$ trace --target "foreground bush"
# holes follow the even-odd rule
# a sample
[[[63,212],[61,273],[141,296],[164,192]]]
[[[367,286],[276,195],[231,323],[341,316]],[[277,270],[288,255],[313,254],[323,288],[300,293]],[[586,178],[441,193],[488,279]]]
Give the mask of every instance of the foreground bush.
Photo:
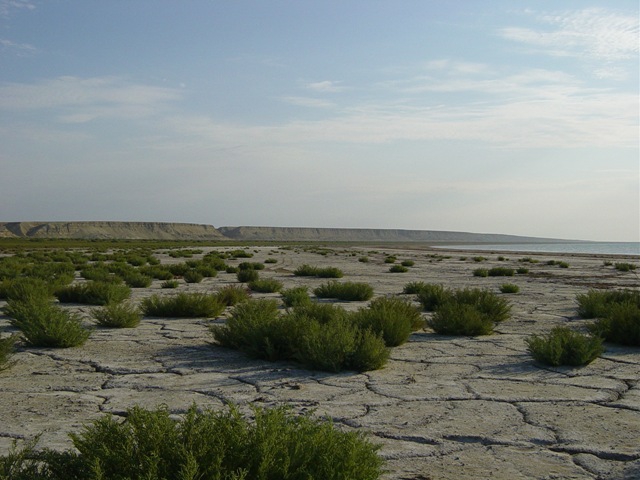
[[[7,279],[0,282],[0,299],[27,300],[31,298],[38,298],[53,299],[53,289],[49,283],[43,279],[27,277],[17,277],[19,278]]]
[[[8,368],[12,365],[11,357],[15,351],[15,344],[17,340],[17,336],[13,335],[5,338],[0,338],[0,372]]]
[[[109,303],[117,303],[129,298],[131,291],[129,286],[117,283],[98,281],[90,281],[85,283],[71,285],[57,289],[55,295],[61,303],[74,303],[94,305],[105,305]]]
[[[588,364],[598,357],[603,352],[602,339],[596,336],[591,336],[583,335],[566,327],[556,327],[547,336],[538,336],[534,335],[526,340],[528,350],[536,360],[542,363],[554,366],[564,365],[577,366]]]
[[[380,477],[383,461],[376,453],[378,449],[359,432],[344,432],[336,429],[330,421],[312,418],[310,414],[295,416],[285,407],[270,409],[253,408],[251,421],[245,419],[233,405],[224,411],[198,410],[194,404],[180,420],[174,420],[167,409],[148,410],[138,407],[128,410],[125,421],[121,422],[107,414],[79,433],[70,435],[76,450],[60,452],[50,450],[36,451],[33,444],[0,458],[0,479],[24,480],[37,478],[53,480],[144,479],[171,480],[175,479],[264,480],[273,479],[374,480]]]
[[[20,330],[25,341],[29,346],[44,347],[65,348],[79,346],[85,343],[91,334],[91,330],[84,328],[79,315],[72,313],[45,299],[36,299],[34,300],[10,300],[5,310],[6,314],[11,317],[10,323]]]
[[[300,287],[295,287],[282,291],[282,296],[283,302],[286,307],[292,307],[309,304],[311,303],[311,299],[308,293],[308,287],[304,286],[298,286]]]
[[[476,308],[472,305],[457,303],[446,303],[438,308],[431,319],[427,320],[427,323],[436,333],[444,335],[460,335],[469,336],[488,335],[493,332],[494,323],[488,316],[484,315]]]
[[[92,312],[92,316],[97,324],[101,326],[115,328],[133,328],[139,325],[142,315],[138,308],[129,303],[122,302],[120,303],[108,304],[105,306],[95,310]]]
[[[208,318],[218,317],[224,310],[226,305],[222,304],[216,295],[200,293],[189,293],[181,292],[176,295],[168,296],[153,295],[142,300],[142,312],[147,316],[174,318],[182,317],[191,318],[201,317]]]
[[[250,298],[250,294],[248,290],[242,286],[234,285],[227,285],[219,290],[216,295],[218,299],[223,305],[228,306],[233,306]]]
[[[370,299],[373,295],[373,288],[369,285],[365,283],[348,282],[340,283],[333,280],[314,289],[314,294],[319,298],[334,298],[346,301],[365,301]]]
[[[451,293],[441,285],[435,284],[416,285],[417,290],[418,288],[417,297],[422,306],[425,311],[434,311],[448,299]]]
[[[640,291],[624,290],[609,290],[605,291],[593,290],[589,290],[588,293],[577,295],[576,299],[578,303],[578,314],[583,318],[588,319],[602,317],[606,317],[613,306],[617,304],[630,303],[640,307]]]
[[[627,302],[614,304],[608,309],[605,317],[597,320],[588,327],[591,333],[603,338],[607,341],[624,345],[640,346],[640,307],[635,303],[628,301]]]
[[[405,300],[394,297],[380,297],[375,300],[366,308],[360,309],[355,316],[356,321],[362,329],[369,330],[379,335],[384,339],[386,346],[391,347],[400,345],[406,342],[411,334],[415,331],[423,327],[425,322],[417,308]]]

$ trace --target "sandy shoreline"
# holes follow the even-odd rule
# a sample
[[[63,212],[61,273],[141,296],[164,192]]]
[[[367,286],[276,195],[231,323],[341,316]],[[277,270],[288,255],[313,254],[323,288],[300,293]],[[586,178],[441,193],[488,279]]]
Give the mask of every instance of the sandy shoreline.
[[[220,409],[226,402],[267,405],[290,404],[297,412],[315,408],[317,415],[328,415],[342,428],[363,428],[382,444],[381,454],[387,461],[388,479],[640,478],[640,350],[608,344],[603,356],[584,368],[547,368],[533,362],[523,341],[529,334],[541,334],[560,324],[580,328],[587,322],[577,317],[575,296],[592,288],[639,288],[638,272],[620,272],[603,262],[640,261],[634,256],[451,250],[389,246],[340,246],[330,247],[323,256],[312,249],[265,247],[245,247],[255,254],[251,261],[277,260],[260,273],[262,278],[277,278],[288,288],[303,284],[313,288],[327,280],[293,276],[298,265],[335,266],[345,271],[343,280],[368,282],[377,295],[400,294],[405,284],[416,280],[456,287],[484,287],[496,291],[502,283],[517,283],[521,293],[507,296],[513,307],[511,319],[499,325],[493,335],[475,338],[438,336],[429,331],[416,332],[408,343],[392,350],[390,361],[384,369],[363,374],[310,372],[290,363],[273,363],[251,360],[237,352],[210,346],[206,327],[217,320],[145,318],[139,328],[123,330],[97,329],[84,346],[73,350],[20,348],[15,367],[0,374],[0,453],[7,453],[13,438],[30,438],[42,431],[41,446],[68,448],[68,433],[108,412],[119,414],[135,404],[153,407],[165,402],[172,412],[182,412],[193,403]],[[526,266],[530,274],[507,277],[474,278],[472,271],[479,267]],[[223,273],[200,284],[181,284],[179,291],[214,291],[225,285],[238,283],[234,275]],[[387,253],[416,263],[407,273],[391,273],[384,259]],[[169,294],[156,280],[150,288],[134,290],[134,301],[155,293]],[[569,269],[545,264],[551,259],[568,261]],[[8,319],[0,316],[0,331],[8,332]],[[535,265],[518,261],[524,256],[539,260]],[[367,303],[340,303],[351,310]],[[88,315],[92,307],[69,307]],[[280,298],[278,294],[254,294],[258,297]],[[482,263],[472,260],[478,254],[487,258]],[[367,264],[357,261],[362,255],[370,258]],[[184,261],[163,256],[163,262]]]

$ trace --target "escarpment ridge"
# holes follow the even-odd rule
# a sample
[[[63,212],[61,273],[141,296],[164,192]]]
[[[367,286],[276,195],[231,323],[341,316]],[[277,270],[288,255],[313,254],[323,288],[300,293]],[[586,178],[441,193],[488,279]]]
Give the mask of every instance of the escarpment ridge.
[[[226,226],[217,228],[211,225],[186,223],[98,221],[81,221],[77,222],[0,222],[0,238],[103,239],[193,240],[276,241],[320,241],[343,242],[379,242],[448,244],[459,243],[531,243],[566,242],[567,240],[500,234],[423,230],[348,228],[279,227],[259,226]]]

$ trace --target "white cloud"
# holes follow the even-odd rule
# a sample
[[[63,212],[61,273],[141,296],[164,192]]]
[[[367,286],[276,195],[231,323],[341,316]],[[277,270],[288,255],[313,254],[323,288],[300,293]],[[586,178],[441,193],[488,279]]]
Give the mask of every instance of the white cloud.
[[[566,56],[586,58],[608,61],[626,60],[636,58],[639,48],[638,40],[639,30],[639,24],[638,15],[625,15],[598,8],[590,8],[579,11],[554,13],[537,14],[536,18],[543,23],[551,26],[552,30],[547,30],[517,27],[506,27],[499,32],[504,38],[530,45],[540,52],[555,56]]]
[[[5,52],[9,52],[14,53],[19,56],[24,56],[31,55],[37,52],[37,49],[33,46],[29,44],[23,43],[17,43],[7,39],[0,39],[0,51]]]
[[[36,7],[35,3],[28,0],[0,0],[0,17],[7,17],[11,14],[13,10],[20,9],[34,10]]]
[[[287,96],[285,97],[281,97],[282,100],[293,105],[305,107],[316,108],[326,108],[335,106],[335,104],[331,102],[311,97],[291,96]]]
[[[333,93],[342,91],[346,88],[340,85],[341,82],[338,82],[326,80],[324,81],[315,82],[307,84],[306,87],[311,90],[316,92],[327,93]]]

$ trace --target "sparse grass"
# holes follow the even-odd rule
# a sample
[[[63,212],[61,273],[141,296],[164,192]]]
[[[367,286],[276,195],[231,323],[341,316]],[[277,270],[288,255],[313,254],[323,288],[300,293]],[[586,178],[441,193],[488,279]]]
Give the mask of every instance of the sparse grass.
[[[271,279],[260,279],[249,282],[248,285],[251,290],[255,292],[264,293],[272,293],[280,291],[283,287],[283,283],[275,279],[269,278]]]
[[[44,298],[26,300],[10,300],[5,308],[5,313],[11,318],[9,323],[21,330],[22,336],[28,345],[38,347],[68,348],[83,345],[90,335],[92,330],[82,327],[81,316],[70,312]]]
[[[0,338],[0,372],[7,369],[11,367],[14,363],[11,358],[15,351],[15,345],[18,339],[17,335],[12,335],[4,338]]]
[[[287,406],[268,409],[253,407],[249,419],[242,416],[237,407],[231,405],[224,410],[201,410],[195,404],[177,421],[165,406],[152,411],[136,406],[128,410],[124,422],[106,414],[78,433],[71,433],[74,451],[35,450],[34,442],[0,459],[0,479],[29,480],[36,478],[52,480],[107,479],[212,479],[226,480],[271,479],[376,480],[382,473],[383,460],[377,455],[378,448],[360,432],[346,432],[334,427],[330,420],[314,418],[311,413],[295,416]]]
[[[237,285],[227,285],[219,290],[216,294],[217,298],[223,305],[228,306],[233,306],[249,299],[250,295],[249,291],[245,288],[241,286]]]
[[[182,292],[175,295],[167,296],[153,295],[142,300],[142,310],[145,316],[150,316],[172,318],[184,317],[189,318],[195,318],[199,317],[208,318],[213,318],[218,316],[224,311],[225,305],[221,303],[217,296],[212,294],[198,293],[188,293]]]
[[[567,365],[574,366],[586,365],[594,360],[603,352],[602,339],[597,336],[591,336],[583,335],[566,327],[555,327],[548,335],[542,336],[532,336],[525,340],[529,351],[536,361],[553,366]]]
[[[500,289],[501,293],[510,294],[514,294],[519,292],[520,290],[518,286],[519,285],[511,284],[504,284],[500,286]]]
[[[94,281],[90,281],[85,283],[75,284],[59,288],[55,291],[55,295],[61,303],[75,303],[93,305],[105,305],[109,303],[118,303],[130,297],[131,289],[126,285],[110,282]]]
[[[370,299],[373,295],[373,289],[368,283],[346,282],[340,283],[333,280],[314,289],[314,294],[319,298],[334,298],[346,301],[365,301]]]
[[[289,308],[307,304],[311,303],[311,299],[308,293],[308,286],[298,286],[300,287],[295,287],[282,291],[282,297],[284,305]]]
[[[97,324],[101,326],[113,328],[133,328],[139,325],[142,315],[138,307],[126,302],[108,304],[93,311],[92,316]]]
[[[632,301],[626,301],[612,304],[608,309],[604,317],[598,319],[592,324],[588,326],[591,333],[597,335],[610,342],[625,345],[636,346],[640,346],[640,306],[636,303]]]

